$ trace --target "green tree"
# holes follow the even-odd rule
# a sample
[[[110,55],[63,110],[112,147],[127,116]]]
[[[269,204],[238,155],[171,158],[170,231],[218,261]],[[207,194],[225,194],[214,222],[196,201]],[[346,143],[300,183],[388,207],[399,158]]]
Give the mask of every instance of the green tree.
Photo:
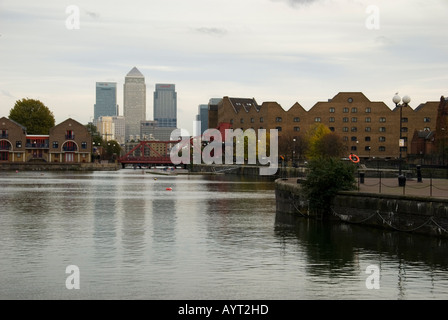
[[[120,157],[122,149],[120,145],[117,141],[113,140],[107,140],[109,141],[105,142],[104,148],[106,155],[106,156],[108,159],[112,159],[115,157]]]
[[[326,126],[322,124],[316,124],[308,130],[307,134],[308,140],[308,149],[306,154],[307,158],[311,160],[311,159],[318,158],[322,156],[322,140],[327,134],[331,133],[330,129]]]
[[[49,134],[49,129],[55,126],[55,119],[53,114],[48,107],[45,106],[42,102],[38,100],[31,99],[25,98],[27,99],[18,100],[10,111],[9,118],[22,125],[26,128],[28,133],[33,134],[42,134],[44,135]]]
[[[305,197],[309,200],[309,207],[311,212],[324,215],[330,213],[331,205],[333,199],[339,191],[348,190],[352,190],[356,188],[355,176],[356,166],[351,163],[344,162],[340,159],[333,157],[321,157],[311,159],[308,164],[307,178],[302,184]]]

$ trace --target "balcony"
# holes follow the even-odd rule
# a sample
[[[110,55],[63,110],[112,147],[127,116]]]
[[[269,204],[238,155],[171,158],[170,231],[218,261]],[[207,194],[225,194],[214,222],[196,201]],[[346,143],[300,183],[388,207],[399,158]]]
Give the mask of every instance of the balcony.
[[[49,149],[49,143],[26,143],[25,146],[25,148],[38,149]]]
[[[0,139],[7,139],[9,135],[7,134],[9,133],[0,133]]]
[[[75,140],[75,135],[73,134],[66,134],[65,137],[66,140]]]
[[[75,145],[73,146],[63,146],[63,151],[69,152],[73,152],[77,151],[77,146]]]

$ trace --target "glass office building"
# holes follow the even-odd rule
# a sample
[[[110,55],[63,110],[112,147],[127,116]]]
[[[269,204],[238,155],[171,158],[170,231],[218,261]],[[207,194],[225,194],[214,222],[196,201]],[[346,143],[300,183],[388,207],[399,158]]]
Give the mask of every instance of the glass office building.
[[[115,82],[96,82],[96,102],[94,106],[94,118],[96,121],[99,117],[106,116],[118,116],[117,93],[117,86]]]
[[[158,122],[158,127],[168,127],[177,128],[177,95],[174,84],[156,84],[156,88],[154,94],[154,106],[153,104],[154,120]]]

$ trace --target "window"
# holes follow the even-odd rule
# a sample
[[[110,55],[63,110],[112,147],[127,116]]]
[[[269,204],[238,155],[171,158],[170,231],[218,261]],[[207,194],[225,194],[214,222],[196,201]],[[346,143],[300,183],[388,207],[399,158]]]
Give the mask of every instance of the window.
[[[347,136],[343,136],[343,141],[348,141],[349,140]]]
[[[320,117],[316,117],[314,121],[317,122],[321,122],[321,118]]]
[[[68,130],[66,131],[66,135],[65,139],[67,140],[71,140],[75,139],[74,131],[72,130]]]
[[[240,120],[240,123],[244,123],[244,119],[242,117]]]
[[[348,117],[344,117],[343,120],[343,122],[348,122],[349,120],[349,118]]]
[[[366,107],[365,112],[366,113],[371,113],[371,108],[370,107]]]
[[[294,117],[293,121],[296,122],[300,122],[300,118],[298,117]]]
[[[422,121],[426,122],[430,122],[431,120],[431,118],[429,117],[424,117],[424,120]]]
[[[348,132],[349,131],[348,127],[343,127],[343,132]]]
[[[379,120],[380,123],[382,123],[386,122],[386,118],[384,117],[380,117]]]
[[[366,142],[370,142],[371,141],[371,137],[370,136],[366,136],[365,139]]]
[[[334,117],[330,117],[329,120],[329,122],[335,122],[335,118]]]
[[[87,142],[82,142],[81,145],[82,150],[83,149],[87,149]]]
[[[355,107],[354,106],[351,110],[352,113],[357,113],[357,108]]]
[[[276,117],[276,122],[282,122],[282,118],[280,117]]]
[[[7,129],[5,130],[0,130],[0,138],[8,138],[8,131]]]
[[[294,131],[297,132],[301,131],[300,130],[300,127],[294,127]]]
[[[254,118],[251,118],[250,121],[252,123],[254,123]]]
[[[58,148],[58,141],[53,141],[53,148],[56,149]]]
[[[351,146],[351,151],[357,151],[357,146]]]
[[[348,113],[349,112],[349,108],[343,108],[343,113]]]
[[[408,132],[408,128],[406,127],[402,127],[401,130],[401,132]]]
[[[264,118],[262,117],[260,117],[260,123],[263,123],[264,122]]]
[[[386,151],[386,147],[384,146],[379,146],[379,151],[381,152],[385,152]]]
[[[351,132],[357,132],[357,127],[351,127]]]
[[[357,141],[357,137],[356,136],[352,136],[351,139],[351,141],[355,141],[356,142]]]
[[[329,112],[332,113],[336,112],[335,111],[335,109],[336,108],[333,107],[329,108]]]
[[[281,126],[277,126],[276,128],[280,133],[282,131],[282,127]]]
[[[365,127],[365,132],[371,132],[371,127]]]
[[[401,119],[402,123],[407,123],[408,122],[408,118],[406,117],[404,117]]]
[[[350,103],[354,102],[353,101],[353,98],[350,97],[350,99],[349,97],[347,101]]]
[[[230,119],[230,124],[233,124],[233,119]]]
[[[386,128],[384,127],[380,127],[379,130],[381,132],[386,132]]]
[[[333,132],[335,131],[335,128],[333,127],[329,127],[330,131]]]
[[[357,122],[357,118],[356,117],[352,117],[351,122]]]
[[[386,137],[382,136],[380,136],[378,140],[380,141],[378,142],[385,142],[386,141]]]
[[[366,123],[370,123],[371,122],[371,118],[370,117],[366,117],[365,120]]]
[[[22,146],[22,141],[16,141],[16,148],[21,148]]]
[[[406,146],[404,147],[400,147],[400,151],[403,152],[407,152],[407,147]]]
[[[365,146],[365,151],[369,151],[370,153],[371,147],[369,146]]]

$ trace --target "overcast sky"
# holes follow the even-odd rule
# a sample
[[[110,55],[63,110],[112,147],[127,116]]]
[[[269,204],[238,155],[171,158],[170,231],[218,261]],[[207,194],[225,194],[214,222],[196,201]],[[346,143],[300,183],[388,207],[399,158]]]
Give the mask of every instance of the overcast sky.
[[[24,98],[39,99],[52,110],[58,123],[71,116],[83,124],[92,120],[96,81],[117,81],[120,115],[123,111],[123,86],[125,75],[135,66],[144,74],[147,87],[147,120],[153,120],[153,94],[156,83],[175,83],[178,96],[178,126],[191,132],[199,104],[205,104],[212,98],[227,96],[255,98],[257,102],[278,101],[286,111],[297,101],[307,110],[319,101],[325,101],[342,91],[362,91],[371,101],[383,101],[392,108],[392,96],[397,92],[410,95],[412,108],[427,101],[438,101],[441,95],[448,95],[448,0],[158,0],[124,1],[44,0],[36,1],[0,0],[0,116],[7,116],[17,100]],[[74,11],[65,11],[72,5],[79,9],[79,29],[75,29]]]

